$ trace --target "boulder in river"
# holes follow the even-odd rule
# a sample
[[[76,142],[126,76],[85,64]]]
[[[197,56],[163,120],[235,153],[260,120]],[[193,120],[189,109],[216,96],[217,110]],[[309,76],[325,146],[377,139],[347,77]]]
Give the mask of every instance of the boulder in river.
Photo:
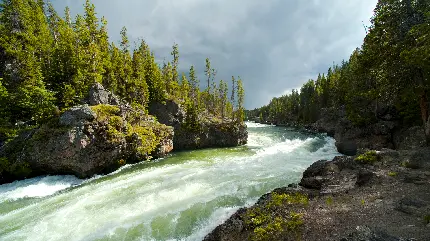
[[[175,135],[173,141],[175,150],[197,149],[215,147],[231,147],[243,145],[247,143],[248,134],[246,125],[242,122],[238,122],[230,119],[221,119],[205,114],[199,115],[196,125],[189,125],[186,121],[187,114],[183,106],[172,100],[167,100],[166,103],[153,103],[149,105],[149,114],[156,116],[158,121],[163,124],[174,127]]]
[[[58,118],[53,119],[40,127],[23,133],[13,140],[1,147],[0,152],[1,163],[6,165],[0,165],[0,184],[6,182],[37,175],[54,174],[72,174],[82,178],[87,178],[97,174],[104,174],[115,170],[127,163],[133,163],[152,158],[161,157],[173,150],[173,128],[160,123],[140,109],[134,108],[126,104],[114,105],[108,104],[119,99],[97,85],[92,90],[92,95],[97,96],[97,101],[89,101],[98,104],[91,106],[87,105],[75,106],[66,111]]]

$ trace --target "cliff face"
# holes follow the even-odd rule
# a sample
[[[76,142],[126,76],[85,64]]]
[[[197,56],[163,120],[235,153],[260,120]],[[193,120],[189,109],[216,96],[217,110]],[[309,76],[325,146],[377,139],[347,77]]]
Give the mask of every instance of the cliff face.
[[[225,222],[218,227],[205,237],[206,241],[225,240],[325,240],[329,241],[338,240],[346,241],[425,240],[430,240],[430,196],[428,192],[430,185],[430,164],[428,160],[430,153],[428,148],[411,151],[397,151],[385,149],[380,152],[368,152],[362,155],[354,157],[336,157],[331,161],[321,160],[311,165],[303,174],[300,184],[292,184],[287,187],[277,189],[261,197],[256,204],[248,208],[241,208]]]
[[[87,178],[97,174],[103,174],[111,172],[128,163],[132,163],[152,158],[161,157],[173,150],[173,128],[159,123],[152,117],[146,114],[142,110],[134,108],[126,103],[122,103],[119,99],[106,90],[100,85],[95,85],[91,90],[88,104],[73,107],[65,112],[58,118],[54,119],[38,128],[23,133],[12,141],[1,148],[0,155],[2,162],[0,173],[0,184],[6,182],[37,175],[54,174],[72,174],[82,178]]]
[[[215,147],[232,147],[246,144],[248,135],[245,123],[239,123],[229,120],[220,120],[214,117],[200,117],[196,124],[192,126],[192,127],[185,122],[186,118],[186,113],[183,107],[174,101],[168,100],[165,104],[157,103],[150,104],[149,111],[150,114],[156,116],[158,121],[163,124],[173,127],[175,134],[173,139],[174,149],[178,150],[197,149]]]
[[[397,120],[393,114],[388,113],[378,113],[379,118],[374,123],[367,125],[355,125],[347,118],[346,113],[343,109],[329,108],[321,110],[321,118],[317,121],[309,126],[310,129],[320,132],[325,132],[334,137],[336,141],[336,147],[340,153],[351,156],[357,154],[357,150],[362,149],[374,149],[379,150],[383,148],[387,148],[403,150],[424,147],[426,146],[425,135],[424,129],[420,126],[402,126]]]

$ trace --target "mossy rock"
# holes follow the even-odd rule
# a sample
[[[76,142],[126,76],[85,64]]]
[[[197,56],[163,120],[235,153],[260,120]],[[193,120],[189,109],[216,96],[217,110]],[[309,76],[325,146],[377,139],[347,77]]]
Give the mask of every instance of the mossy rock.
[[[355,159],[356,162],[363,164],[373,164],[379,161],[380,161],[381,157],[378,155],[376,151],[367,151],[367,152],[361,155],[360,155],[356,158]]]

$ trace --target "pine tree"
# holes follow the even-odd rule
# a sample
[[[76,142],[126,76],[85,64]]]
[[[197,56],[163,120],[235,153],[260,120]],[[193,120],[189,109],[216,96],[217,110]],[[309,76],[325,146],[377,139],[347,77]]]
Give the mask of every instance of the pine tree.
[[[245,94],[242,81],[240,77],[238,77],[237,84],[237,112],[236,119],[237,117],[237,122],[242,122],[244,119],[244,102]]]
[[[118,86],[117,93],[120,97],[130,101],[130,97],[128,95],[128,91],[130,91],[133,84],[131,79],[132,69],[131,63],[132,61],[130,53],[130,45],[129,40],[127,35],[127,31],[126,27],[122,27],[120,34],[121,35],[120,54],[120,58],[121,62],[120,69],[117,75]]]
[[[198,99],[199,87],[199,81],[196,76],[194,66],[191,66],[190,69],[189,74],[189,78],[191,87],[191,91],[190,98],[195,101],[199,100]]]
[[[49,61],[50,34],[47,20],[44,14],[44,10],[40,3],[29,0],[7,0],[0,3],[0,49],[2,49],[4,54],[3,64],[8,66],[3,75],[4,80],[3,84],[9,94],[8,100],[11,117],[10,121],[14,123],[17,121],[40,121],[52,114],[53,108],[53,93],[47,90],[43,78],[44,69]]]
[[[236,88],[236,81],[233,75],[232,78],[232,88],[230,102],[231,100],[232,110],[232,119],[236,118],[235,117],[234,115],[235,109],[235,96],[236,92],[235,94]]]

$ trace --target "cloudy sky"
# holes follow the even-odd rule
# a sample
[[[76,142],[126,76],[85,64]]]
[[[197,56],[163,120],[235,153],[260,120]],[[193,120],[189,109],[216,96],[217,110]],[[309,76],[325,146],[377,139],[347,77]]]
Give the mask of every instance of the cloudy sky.
[[[197,69],[202,81],[206,56],[210,58],[212,66],[218,70],[217,79],[230,80],[232,75],[243,78],[246,94],[245,107],[251,109],[267,104],[272,97],[281,95],[299,87],[310,78],[315,78],[319,72],[325,72],[333,62],[339,63],[343,59],[348,59],[353,50],[360,46],[365,35],[363,24],[367,26],[377,0],[200,0],[93,0],[98,16],[107,18],[111,41],[119,42],[119,33],[122,26],[126,26],[132,42],[144,38],[155,53],[159,61],[170,60],[171,47],[175,42],[180,46],[180,69],[186,73],[192,63]],[[64,6],[69,6],[73,14],[82,13],[85,0],[51,0],[58,12],[63,12]]]

